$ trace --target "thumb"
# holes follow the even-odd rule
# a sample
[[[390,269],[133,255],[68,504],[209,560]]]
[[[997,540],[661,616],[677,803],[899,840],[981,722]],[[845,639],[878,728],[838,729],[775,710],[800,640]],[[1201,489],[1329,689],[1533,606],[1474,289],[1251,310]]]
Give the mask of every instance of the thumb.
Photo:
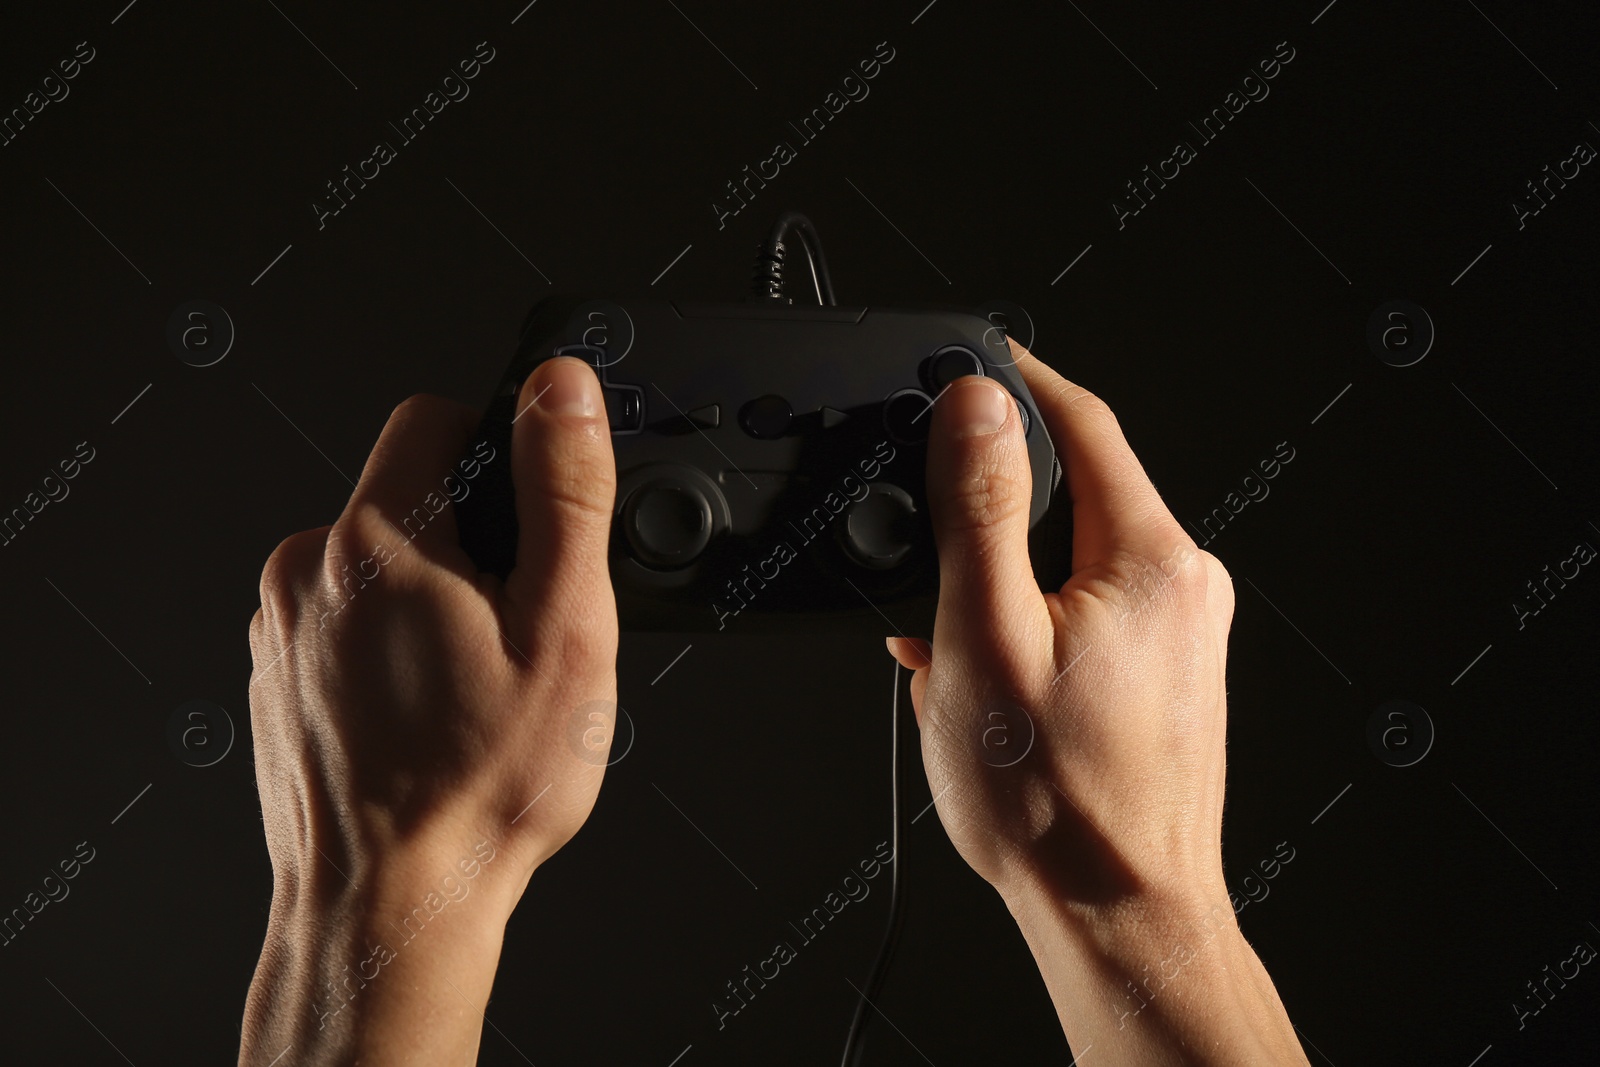
[[[616,480],[609,425],[600,383],[590,366],[573,357],[558,357],[540,364],[522,385],[512,426],[511,460],[518,531],[516,563],[505,584],[512,626],[525,633],[545,614],[600,623],[591,613],[604,607],[615,629],[615,605],[608,572],[608,553]]]
[[[1033,479],[1016,402],[1003,386],[984,377],[968,376],[954,381],[935,402],[929,439],[927,491],[939,558],[940,586],[935,639],[946,627],[961,634],[980,629],[1002,648],[1023,648],[1045,606],[1032,573],[1027,544]]]

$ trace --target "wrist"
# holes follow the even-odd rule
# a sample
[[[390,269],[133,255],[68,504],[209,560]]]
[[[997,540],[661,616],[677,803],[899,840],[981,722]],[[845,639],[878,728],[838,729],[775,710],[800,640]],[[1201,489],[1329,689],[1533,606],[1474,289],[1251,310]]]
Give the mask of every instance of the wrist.
[[[1266,971],[1240,931],[1224,887],[1219,879],[1149,887],[1092,905],[1051,891],[1046,883],[1034,882],[1004,896],[1041,970],[1065,1033],[1075,1049],[1095,1045],[1106,1066],[1160,1062],[1169,1049],[1190,1049],[1190,1064],[1305,1064],[1289,1020]]]
[[[1240,947],[1246,947],[1225,888],[1209,889],[1204,880],[1195,879],[1145,886],[1113,897],[1090,902],[1062,893],[1047,882],[1033,880],[1002,895],[1029,944],[1048,945],[1055,951],[1066,951],[1085,960],[1100,961],[1113,970],[1131,969],[1143,976],[1147,967],[1156,986],[1201,956],[1226,957]]]
[[[501,949],[506,921],[527,879],[510,858],[485,841],[483,848],[412,848],[337,866],[321,855],[317,866],[279,872],[275,882],[264,947],[247,1002],[241,1063],[269,1062],[282,1049],[293,1047],[303,1063],[342,1062],[360,1053],[388,1062],[412,1062],[397,1056],[384,1059],[386,1049],[415,1056],[443,1041],[453,1050],[476,1040],[476,1029],[461,1023],[476,1021],[486,1002]]]

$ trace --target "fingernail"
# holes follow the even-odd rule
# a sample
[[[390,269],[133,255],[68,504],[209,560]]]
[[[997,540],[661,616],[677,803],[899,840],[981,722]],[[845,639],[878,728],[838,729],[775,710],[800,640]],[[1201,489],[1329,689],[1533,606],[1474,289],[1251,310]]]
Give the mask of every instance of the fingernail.
[[[545,413],[589,417],[596,415],[601,407],[599,384],[595,374],[586,364],[572,357],[559,357],[548,362],[540,369],[538,387],[534,400]]]
[[[956,429],[958,436],[967,437],[987,435],[997,432],[1005,423],[1012,401],[1008,393],[1001,387],[985,379],[959,380],[949,387],[949,395],[944,398],[944,404],[952,408],[949,419]]]

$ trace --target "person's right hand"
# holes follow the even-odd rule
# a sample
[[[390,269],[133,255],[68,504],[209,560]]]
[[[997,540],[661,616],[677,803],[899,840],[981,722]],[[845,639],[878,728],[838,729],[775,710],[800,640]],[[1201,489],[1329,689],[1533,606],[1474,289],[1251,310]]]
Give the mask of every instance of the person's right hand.
[[[1100,1063],[1202,1062],[1207,1063],[1305,1062],[1270,980],[1238,932],[1223,876],[1220,845],[1225,773],[1225,656],[1234,599],[1230,575],[1214,556],[1199,549],[1163,504],[1104,401],[1060,377],[1012,341],[1018,363],[1063,463],[1073,509],[1071,577],[1057,593],[1039,591],[1026,544],[1032,477],[1015,403],[1002,387],[982,377],[960,378],[933,405],[927,487],[940,560],[940,590],[933,642],[891,637],[890,652],[915,672],[911,686],[928,777],[941,821],[964,859],[1000,892],[1030,942],[1074,1047],[1096,1044]]]

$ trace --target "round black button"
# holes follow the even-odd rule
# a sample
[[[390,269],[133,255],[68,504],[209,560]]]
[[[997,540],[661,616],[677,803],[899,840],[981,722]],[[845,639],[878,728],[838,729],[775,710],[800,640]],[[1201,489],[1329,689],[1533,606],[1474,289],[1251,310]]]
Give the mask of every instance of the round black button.
[[[849,557],[859,565],[876,570],[885,570],[898,565],[913,546],[916,505],[910,495],[900,487],[880,482],[871,484],[869,494],[851,505],[837,529],[841,546]]]
[[[629,496],[622,510],[623,530],[635,557],[647,566],[662,568],[681,567],[693,561],[706,547],[712,536],[712,508],[704,493],[696,486],[677,478],[661,478],[643,485]]]
[[[1031,428],[1031,419],[1027,407],[1014,393],[1013,397],[1017,411],[1021,421],[1022,429],[1025,437]]]
[[[926,440],[932,416],[930,410],[934,400],[922,391],[914,389],[903,389],[892,394],[885,400],[883,414],[885,429],[896,442],[903,444],[915,444]]]
[[[958,346],[950,346],[934,354],[928,363],[928,383],[936,394],[964,375],[983,375],[983,362],[977,354],[968,349]]]
[[[788,431],[794,418],[792,406],[784,397],[769,394],[747,402],[740,411],[740,424],[747,433],[759,439],[774,439],[784,436]]]

